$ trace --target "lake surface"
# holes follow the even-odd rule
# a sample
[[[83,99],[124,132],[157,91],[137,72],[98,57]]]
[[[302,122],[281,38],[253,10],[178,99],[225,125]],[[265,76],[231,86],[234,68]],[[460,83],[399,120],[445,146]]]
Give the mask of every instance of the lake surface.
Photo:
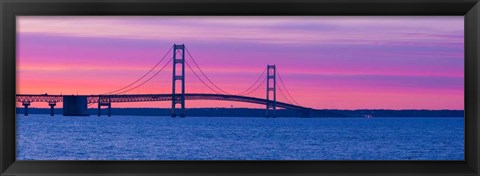
[[[173,118],[169,117],[137,116],[68,117],[33,114],[26,116],[17,114],[17,160],[24,160],[464,160],[464,118],[301,118],[201,117]]]

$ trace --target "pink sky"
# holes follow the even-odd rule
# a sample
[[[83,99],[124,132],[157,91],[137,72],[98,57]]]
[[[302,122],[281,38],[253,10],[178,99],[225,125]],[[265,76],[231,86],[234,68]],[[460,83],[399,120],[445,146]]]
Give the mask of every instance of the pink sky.
[[[65,17],[19,16],[17,22],[17,94],[100,94],[126,86],[147,72],[175,44],[185,44],[197,62],[213,82],[225,91],[236,94],[249,87],[269,64],[275,64],[289,91],[302,106],[323,109],[464,109],[464,16],[398,17],[338,17],[330,16],[308,17],[95,17]],[[128,93],[171,93],[171,62],[165,69],[148,83]],[[244,103],[209,101],[187,101],[187,107],[265,107]],[[215,93],[208,89],[186,68],[186,93]],[[116,107],[170,107],[168,102],[122,103],[112,105]],[[265,98],[265,86],[249,96]],[[34,103],[32,107],[48,107],[46,103]],[[277,91],[278,101],[288,101]]]

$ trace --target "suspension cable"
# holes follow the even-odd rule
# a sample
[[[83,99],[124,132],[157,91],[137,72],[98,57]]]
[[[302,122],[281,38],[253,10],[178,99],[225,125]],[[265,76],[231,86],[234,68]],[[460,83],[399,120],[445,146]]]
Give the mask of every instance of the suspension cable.
[[[257,90],[260,86],[264,84],[266,80],[266,78],[264,78],[262,82],[259,84],[258,85],[256,88],[244,94],[243,95],[243,96],[248,95]]]
[[[187,61],[185,62],[188,67],[201,82],[208,88],[214,92],[218,94],[222,94],[221,93],[212,88],[202,80],[192,68],[188,63]]]
[[[277,75],[278,75],[280,79],[279,79],[284,88],[286,92],[295,104],[300,106],[300,104],[295,100],[286,87],[280,74],[278,70],[277,71]]]
[[[149,78],[140,84],[130,89],[117,93],[115,94],[121,94],[127,92],[128,92],[137,88],[143,85],[152,79],[162,71],[173,59],[172,57],[164,66],[153,75]]]
[[[118,92],[128,88],[129,87],[133,85],[142,79],[150,73],[165,59],[168,54],[172,51],[173,47],[171,47],[168,51],[162,58],[159,62],[158,61],[154,67],[153,67],[146,73],[141,77],[137,79],[137,80],[126,86],[111,92],[105,93],[103,94],[115,94],[115,92]]]
[[[288,103],[292,104],[292,103],[286,95],[285,95],[280,86],[279,87],[277,82],[277,85],[279,89],[278,89],[283,97],[287,100]]]
[[[255,86],[260,79],[261,78],[262,78],[265,73],[267,69],[268,68],[265,68],[262,73],[260,76],[259,74],[259,76],[255,82],[248,88],[237,95],[242,95],[249,90]]]
[[[215,83],[212,82],[214,81],[211,81],[199,66],[196,62],[195,60],[190,53],[187,47],[185,47],[186,52],[187,50],[187,54],[188,54],[195,65],[200,71],[201,73],[207,80],[209,82],[216,88],[222,92],[226,94],[231,95],[231,94],[218,87]]]

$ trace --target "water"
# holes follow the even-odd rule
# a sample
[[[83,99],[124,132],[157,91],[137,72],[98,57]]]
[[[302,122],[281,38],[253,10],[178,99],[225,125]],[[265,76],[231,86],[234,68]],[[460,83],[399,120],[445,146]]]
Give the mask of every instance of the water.
[[[17,115],[17,160],[24,160],[464,160],[464,118],[307,118],[277,118],[273,119],[261,118],[217,117],[192,117],[182,118],[133,116],[91,117],[69,117],[32,114],[28,116]]]

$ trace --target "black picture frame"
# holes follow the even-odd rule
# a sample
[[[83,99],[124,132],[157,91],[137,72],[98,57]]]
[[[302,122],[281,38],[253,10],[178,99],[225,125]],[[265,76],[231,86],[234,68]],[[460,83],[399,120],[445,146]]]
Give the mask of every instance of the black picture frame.
[[[0,51],[1,55],[0,64],[1,71],[0,75],[0,171],[1,175],[109,175],[333,175],[337,176],[344,175],[413,175],[455,175],[470,176],[479,175],[480,164],[479,111],[479,83],[480,5],[478,0],[205,0],[201,1],[191,0],[108,0],[102,1],[96,0],[0,0]],[[249,15],[398,15],[465,15],[465,161],[460,161],[15,161],[15,92],[16,26],[15,17],[21,15]]]

